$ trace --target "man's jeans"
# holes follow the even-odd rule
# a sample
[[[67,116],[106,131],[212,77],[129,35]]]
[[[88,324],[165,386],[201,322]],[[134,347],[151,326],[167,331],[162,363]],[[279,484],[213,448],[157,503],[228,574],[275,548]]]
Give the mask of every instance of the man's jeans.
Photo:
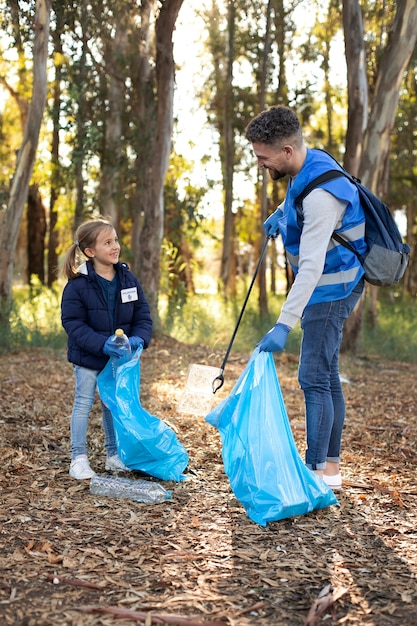
[[[306,307],[301,320],[301,327],[303,331],[298,379],[304,393],[306,409],[306,430],[307,446],[305,460],[307,467],[313,470],[323,470],[326,466],[326,461],[339,463],[342,434],[345,417],[345,403],[339,375],[339,355],[344,322],[353,310],[363,291],[364,283],[363,278],[347,298],[331,302],[318,303]]]
[[[81,367],[77,365],[73,365],[75,380],[75,395],[73,408],[71,418],[71,458],[73,459],[82,454],[87,454],[87,434],[89,417],[95,398],[95,393],[99,371]],[[110,411],[102,402],[102,420],[105,437],[105,446],[108,457],[117,453],[115,435],[112,416]]]

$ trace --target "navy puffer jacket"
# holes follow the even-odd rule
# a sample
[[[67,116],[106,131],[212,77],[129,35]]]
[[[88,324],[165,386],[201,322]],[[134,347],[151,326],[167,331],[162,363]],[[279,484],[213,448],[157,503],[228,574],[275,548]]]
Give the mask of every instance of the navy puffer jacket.
[[[107,304],[92,263],[88,261],[79,267],[79,276],[68,281],[63,292],[61,306],[61,314],[62,324],[68,336],[68,359],[71,363],[94,370],[102,370],[109,358],[103,351],[104,344],[117,328],[122,328],[128,337],[134,336],[141,337],[144,341],[145,348],[149,345],[152,333],[152,322],[149,305],[139,282],[127,265],[119,262],[114,266],[119,277],[120,292],[117,297],[114,318],[114,327],[112,327]]]

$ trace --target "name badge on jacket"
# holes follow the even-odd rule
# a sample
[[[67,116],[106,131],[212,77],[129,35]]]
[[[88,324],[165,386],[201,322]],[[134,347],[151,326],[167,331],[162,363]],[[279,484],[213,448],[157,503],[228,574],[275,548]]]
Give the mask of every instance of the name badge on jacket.
[[[122,289],[121,292],[121,297],[122,303],[125,303],[138,300],[138,296],[137,287],[133,287],[131,288]]]

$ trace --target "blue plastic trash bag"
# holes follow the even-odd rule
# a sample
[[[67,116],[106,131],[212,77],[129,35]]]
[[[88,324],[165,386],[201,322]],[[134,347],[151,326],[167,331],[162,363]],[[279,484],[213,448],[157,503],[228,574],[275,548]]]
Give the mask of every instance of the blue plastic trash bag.
[[[142,346],[134,354],[131,360],[117,368],[115,378],[113,375],[112,364],[110,360],[97,378],[99,394],[102,400],[109,408],[112,414],[113,418],[118,453],[122,461],[132,470],[139,470],[162,480],[168,480],[179,481],[183,479],[182,473],[188,464],[188,455],[182,444],[178,442],[175,432],[160,419],[151,415],[141,406],[140,397],[140,358]]]
[[[222,441],[222,453],[225,470],[236,498],[243,504],[250,519],[263,526],[270,522],[303,514],[338,503],[336,498],[324,481],[307,468],[299,455],[291,430],[277,375],[272,353],[256,349],[229,396],[218,405],[204,419],[219,430]]]

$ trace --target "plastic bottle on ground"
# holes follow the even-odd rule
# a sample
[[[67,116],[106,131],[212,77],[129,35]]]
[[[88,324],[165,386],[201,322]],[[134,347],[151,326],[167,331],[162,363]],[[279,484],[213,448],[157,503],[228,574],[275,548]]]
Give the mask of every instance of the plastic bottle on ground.
[[[122,499],[129,499],[136,502],[148,503],[152,504],[161,503],[171,498],[171,492],[166,490],[163,486],[158,483],[140,479],[137,480],[133,479],[104,475],[96,475],[90,480],[90,492],[94,495],[101,496],[105,496]]]
[[[117,368],[123,364],[129,361],[131,357],[131,347],[128,338],[122,329],[117,329],[111,339],[112,342],[121,348],[123,356],[117,357],[111,357],[112,366],[113,375],[115,378],[116,374]]]

